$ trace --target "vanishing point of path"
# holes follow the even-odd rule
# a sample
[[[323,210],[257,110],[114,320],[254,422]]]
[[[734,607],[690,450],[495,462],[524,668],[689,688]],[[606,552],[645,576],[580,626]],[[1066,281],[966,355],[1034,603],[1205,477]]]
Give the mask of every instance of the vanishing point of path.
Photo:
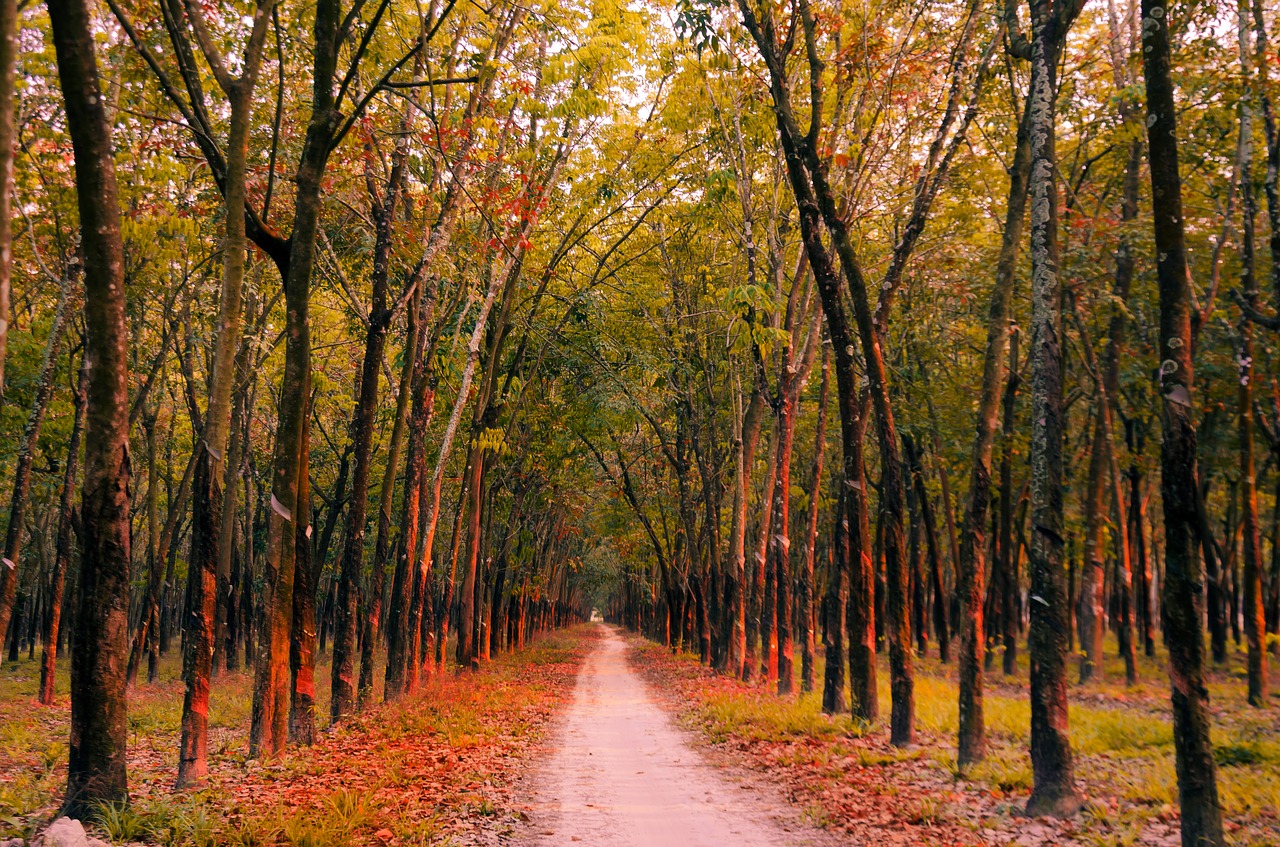
[[[609,626],[580,671],[572,701],[557,733],[554,751],[533,773],[533,804],[524,843],[541,847],[577,843],[626,847],[781,847],[814,842],[769,816],[776,805],[750,786],[730,781],[706,763],[652,697],[645,684],[627,664],[627,643]]]

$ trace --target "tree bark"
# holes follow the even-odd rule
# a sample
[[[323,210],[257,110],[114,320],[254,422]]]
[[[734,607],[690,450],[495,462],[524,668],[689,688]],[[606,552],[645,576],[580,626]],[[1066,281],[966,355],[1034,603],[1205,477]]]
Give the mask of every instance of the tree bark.
[[[809,504],[804,553],[804,567],[799,586],[798,614],[802,647],[801,689],[806,694],[814,689],[816,672],[815,665],[816,643],[813,608],[816,583],[815,578],[815,554],[819,517],[820,495],[825,454],[827,410],[830,386],[830,353],[824,346],[822,362],[822,378],[819,391],[817,421],[815,426],[814,455],[810,477]],[[836,665],[840,664],[844,658],[836,657]]]
[[[1169,26],[1166,6],[1158,0],[1142,0],[1142,30],[1144,79],[1147,98],[1147,125],[1160,313],[1159,352],[1162,432],[1161,483],[1165,533],[1165,567],[1162,582],[1171,683],[1175,749],[1184,847],[1218,847],[1225,844],[1210,731],[1208,692],[1205,685],[1200,593],[1203,577],[1198,556],[1197,451],[1193,413],[1192,302],[1184,237]]]
[[[263,601],[266,611],[255,664],[253,715],[250,736],[250,755],[279,756],[287,742],[289,703],[289,664],[298,522],[309,523],[308,506],[298,498],[301,479],[307,472],[300,450],[306,413],[310,365],[309,305],[310,284],[321,205],[322,179],[331,149],[331,142],[342,118],[335,108],[335,78],[341,12],[338,0],[320,0],[315,10],[311,113],[296,175],[294,226],[289,242],[288,270],[285,278],[286,350],[273,457]]]
[[[87,390],[85,471],[82,492],[82,556],[71,672],[71,727],[67,795],[62,812],[76,818],[92,817],[100,803],[122,803],[127,800],[125,663],[127,647],[130,547],[128,338],[123,271],[123,249],[111,127],[99,78],[90,10],[85,0],[49,0],[48,4],[68,130],[72,141],[85,270],[85,356],[91,364]]]
[[[15,126],[16,75],[18,44],[18,0],[3,0],[0,4],[0,221],[11,222],[13,210]],[[4,398],[4,381],[8,330],[11,317],[12,227],[0,227],[0,403]]]
[[[1068,726],[1066,665],[1067,657],[1067,601],[1064,580],[1063,464],[1062,459],[1063,436],[1061,323],[1057,233],[1058,201],[1055,180],[1055,115],[1057,58],[1073,16],[1062,15],[1065,7],[1046,0],[1033,0],[1030,110],[1031,164],[1030,180],[1032,285],[1031,374],[1031,490],[1032,534],[1030,546],[1031,593],[1032,597],[1029,648],[1031,664],[1031,753],[1034,781],[1027,814],[1069,816],[1078,811],[1082,802],[1076,790]]]
[[[75,305],[72,293],[77,281],[79,268],[76,262],[69,266],[63,281],[44,351],[35,394],[23,431],[15,463],[13,489],[0,569],[0,637],[8,634],[17,594],[25,518],[37,445],[42,426],[56,383],[55,376],[61,343],[65,331],[67,307]],[[4,257],[0,254],[0,264],[4,264]],[[4,13],[0,9],[0,23]],[[1,6],[9,0],[0,0]]]
[[[1255,460],[1253,325],[1246,314],[1238,322],[1238,353],[1237,408],[1243,548],[1243,618],[1247,652],[1248,703],[1263,708],[1267,699],[1266,625],[1263,606],[1262,569],[1262,549]],[[1238,157],[1243,219],[1240,247],[1242,296],[1256,311],[1258,298],[1256,272],[1255,235],[1257,200],[1254,188],[1252,158],[1253,143],[1254,95],[1250,42],[1250,0],[1241,0],[1238,9],[1238,34],[1244,89],[1239,105],[1240,120]]]
[[[990,502],[993,448],[999,423],[1000,399],[1010,335],[1011,306],[1019,244],[1023,234],[1030,168],[1030,139],[1028,121],[1031,100],[1028,96],[1019,121],[1015,151],[1009,171],[1010,180],[1000,252],[996,264],[995,284],[989,308],[982,381],[970,472],[970,483],[960,530],[960,549],[957,579],[963,605],[963,622],[960,627],[958,764],[962,767],[982,761],[986,753],[983,691],[986,638],[984,603],[986,592],[986,527]]]
[[[56,663],[67,572],[73,552],[73,503],[75,486],[79,471],[81,441],[85,425],[89,371],[87,360],[82,359],[74,400],[75,416],[71,436],[69,441],[59,508],[55,560],[50,586],[49,612],[45,620],[39,693],[38,698],[42,705],[50,706],[54,704]]]
[[[299,448],[299,461],[303,471],[298,480],[298,522],[295,537],[295,571],[289,651],[290,691],[288,722],[288,741],[301,746],[309,746],[314,743],[316,733],[315,714],[316,583],[319,573],[312,560],[309,461],[310,452],[311,402],[308,398]]]

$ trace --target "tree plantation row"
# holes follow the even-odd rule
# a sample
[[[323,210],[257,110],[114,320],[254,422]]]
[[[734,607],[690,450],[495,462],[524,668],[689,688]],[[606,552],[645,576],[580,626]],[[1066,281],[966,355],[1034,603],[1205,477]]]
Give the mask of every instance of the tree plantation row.
[[[1280,146],[1274,5],[1105,0],[871,2],[678,0],[673,3],[342,0],[199,3],[194,0],[0,0],[0,411],[0,484],[8,496],[0,617],[8,658],[43,656],[40,702],[54,703],[58,657],[70,660],[71,727],[65,812],[80,818],[126,800],[127,688],[158,678],[162,655],[180,650],[185,694],[175,786],[199,786],[209,771],[209,687],[243,666],[254,675],[250,756],[274,757],[375,702],[416,694],[430,675],[467,670],[594,610],[780,697],[820,688],[824,710],[887,726],[893,745],[914,744],[916,663],[932,653],[957,667],[960,769],[984,760],[987,674],[1030,678],[1031,814],[1072,815],[1080,809],[1067,701],[1100,685],[1113,656],[1130,684],[1156,663],[1168,673],[1184,845],[1224,845],[1207,680],[1223,672],[1256,709],[1274,706],[1266,675],[1280,629]],[[332,653],[328,715],[317,714],[316,655]]]

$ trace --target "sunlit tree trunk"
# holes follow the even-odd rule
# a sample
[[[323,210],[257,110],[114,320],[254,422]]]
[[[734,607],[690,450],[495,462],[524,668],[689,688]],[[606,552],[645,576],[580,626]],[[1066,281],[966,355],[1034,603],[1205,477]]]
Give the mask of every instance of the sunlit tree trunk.
[[[285,358],[272,463],[272,477],[264,581],[264,627],[258,639],[250,743],[250,755],[280,755],[287,741],[289,706],[289,660],[298,526],[309,524],[308,505],[299,499],[300,480],[307,472],[301,450],[310,368],[310,286],[321,206],[322,180],[331,150],[331,143],[341,118],[335,108],[335,77],[341,12],[338,0],[320,0],[315,9],[311,113],[296,175],[294,220],[285,285],[286,336]]]

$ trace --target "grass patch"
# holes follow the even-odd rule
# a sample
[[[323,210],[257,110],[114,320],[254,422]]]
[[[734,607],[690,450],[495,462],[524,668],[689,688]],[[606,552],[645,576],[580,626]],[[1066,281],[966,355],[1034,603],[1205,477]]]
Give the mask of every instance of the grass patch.
[[[801,737],[831,738],[861,735],[861,728],[848,716],[829,716],[822,713],[820,697],[812,693],[795,699],[783,699],[757,692],[719,692],[709,696],[699,707],[698,722],[714,741],[721,742],[736,737],[762,742],[780,742]]]

